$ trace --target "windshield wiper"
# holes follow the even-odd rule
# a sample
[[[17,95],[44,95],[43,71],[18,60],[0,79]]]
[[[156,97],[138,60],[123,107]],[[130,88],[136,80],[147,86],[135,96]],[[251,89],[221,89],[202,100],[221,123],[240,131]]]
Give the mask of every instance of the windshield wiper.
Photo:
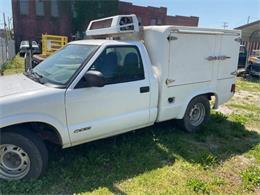
[[[43,76],[36,72],[32,71],[31,72],[32,74],[36,76],[40,79],[44,77]]]
[[[31,71],[25,72],[25,75],[37,82],[43,84],[44,84],[43,80],[43,76],[38,73],[33,71],[32,69]]]

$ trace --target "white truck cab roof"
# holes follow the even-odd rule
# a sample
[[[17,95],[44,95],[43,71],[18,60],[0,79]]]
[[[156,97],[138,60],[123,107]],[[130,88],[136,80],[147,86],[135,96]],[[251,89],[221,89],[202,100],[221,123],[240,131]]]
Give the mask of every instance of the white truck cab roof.
[[[101,39],[86,39],[88,40],[84,40],[74,41],[67,44],[73,44],[90,45],[100,45],[98,46],[106,44],[113,45],[122,45],[131,44],[135,44],[139,43],[139,41],[133,40],[117,40]]]

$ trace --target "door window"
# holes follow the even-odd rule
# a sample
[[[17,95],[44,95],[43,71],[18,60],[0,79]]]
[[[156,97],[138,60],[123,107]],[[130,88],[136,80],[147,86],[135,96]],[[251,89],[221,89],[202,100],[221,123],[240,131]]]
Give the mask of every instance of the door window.
[[[140,54],[137,47],[133,46],[116,46],[114,47],[107,47],[96,60],[91,67],[90,70],[93,70],[101,72],[104,76],[105,78],[106,84],[112,84],[142,80],[146,77],[144,77],[144,72],[143,65]]]

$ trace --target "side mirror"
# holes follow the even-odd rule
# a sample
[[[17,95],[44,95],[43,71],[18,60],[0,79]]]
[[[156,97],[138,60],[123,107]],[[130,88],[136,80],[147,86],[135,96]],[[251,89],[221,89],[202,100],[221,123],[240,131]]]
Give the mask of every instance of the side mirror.
[[[86,72],[84,76],[86,84],[86,87],[104,87],[105,83],[105,79],[102,73],[98,71],[90,71]]]

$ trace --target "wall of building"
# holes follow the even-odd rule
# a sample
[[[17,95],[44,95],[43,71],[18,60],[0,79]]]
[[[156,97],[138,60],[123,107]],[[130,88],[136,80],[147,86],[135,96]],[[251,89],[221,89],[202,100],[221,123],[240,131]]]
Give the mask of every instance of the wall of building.
[[[148,7],[133,5],[132,3],[124,2],[118,2],[118,0],[110,0],[109,4],[106,0],[86,1],[81,1],[69,0],[71,1],[57,0],[48,1],[42,0],[12,0],[13,21],[15,36],[16,48],[18,52],[19,45],[22,40],[35,40],[40,42],[42,34],[51,34],[68,36],[70,41],[73,34],[79,31],[82,32],[87,28],[88,22],[94,18],[100,18],[112,15],[121,14],[136,14],[139,20],[142,25],[175,25],[198,26],[199,17],[173,16],[167,16],[167,7],[154,7],[148,6]]]
[[[71,9],[69,4],[62,6],[62,9],[58,9],[57,17],[51,14],[51,5],[50,1],[42,1],[44,6],[43,16],[36,13],[36,1],[28,1],[28,13],[21,13],[21,7],[20,0],[12,0],[13,20],[14,30],[15,34],[16,48],[17,48],[22,40],[35,40],[39,41],[41,39],[41,35],[46,33],[49,34],[62,35],[69,36],[72,30],[71,23],[72,18],[71,14]],[[56,2],[59,3],[59,1]],[[22,5],[25,6],[27,5]]]
[[[187,26],[198,26],[199,20],[199,18],[194,16],[187,17],[185,16],[180,16],[176,15],[178,16],[166,16],[166,19],[165,24],[170,25]]]
[[[136,14],[136,15],[138,18],[141,25],[149,25],[154,21],[157,23],[165,24],[165,17],[167,14],[167,8],[163,7],[158,7],[160,8],[154,7],[148,6],[148,7],[133,5],[132,3],[124,2],[119,2],[119,14]]]
[[[165,7],[155,7],[147,6],[149,7],[133,5],[132,3],[126,2],[119,2],[119,14],[136,14],[138,18],[141,25],[171,25],[192,26],[198,26],[199,18],[193,16],[189,17],[183,16],[171,16],[167,15],[167,8]]]
[[[22,40],[35,40],[39,42],[42,34],[50,34],[67,36],[71,40],[73,35],[86,29],[89,21],[95,18],[99,18],[106,17],[111,15],[116,15],[118,12],[118,0],[111,0],[108,2],[105,0],[88,1],[64,0],[54,0],[50,1],[40,0],[12,0],[12,4],[14,27],[16,45],[16,49],[18,49],[19,45]],[[78,36],[83,35],[80,32]],[[24,9],[28,6],[28,10]],[[54,13],[53,11],[57,11]]]

